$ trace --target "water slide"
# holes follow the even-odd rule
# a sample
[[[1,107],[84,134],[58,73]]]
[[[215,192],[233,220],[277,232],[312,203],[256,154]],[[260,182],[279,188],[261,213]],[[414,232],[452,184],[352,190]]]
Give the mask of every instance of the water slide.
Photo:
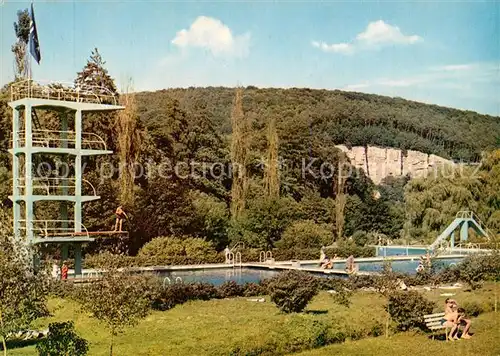
[[[429,247],[430,250],[434,250],[439,247],[442,242],[450,239],[451,243],[451,247],[453,248],[455,243],[455,232],[458,228],[460,230],[459,241],[467,241],[469,228],[473,228],[478,235],[485,237],[490,238],[489,234],[485,230],[478,221],[480,221],[473,212],[467,211],[461,211],[456,214],[456,216],[453,221],[438,237]]]

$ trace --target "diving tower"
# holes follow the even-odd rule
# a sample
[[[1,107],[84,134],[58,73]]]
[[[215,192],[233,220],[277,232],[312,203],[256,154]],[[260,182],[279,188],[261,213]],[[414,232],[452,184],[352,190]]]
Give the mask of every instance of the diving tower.
[[[81,274],[81,244],[93,241],[98,237],[128,234],[124,232],[90,232],[82,223],[82,204],[100,199],[94,186],[83,178],[82,159],[86,157],[111,154],[104,140],[93,132],[83,132],[84,113],[109,113],[124,109],[118,105],[116,96],[101,87],[89,87],[84,90],[76,87],[52,83],[42,84],[29,79],[11,84],[11,99],[8,105],[13,110],[11,143],[9,151],[12,156],[12,167],[13,189],[10,199],[13,203],[13,228],[15,238],[31,245],[42,244],[59,244],[62,249],[62,260],[67,259],[69,246],[73,247],[75,260],[75,275]],[[45,172],[46,161],[34,168],[34,163],[39,162],[42,155],[56,157],[59,162],[64,162],[70,168],[65,176]],[[38,220],[35,215],[37,205],[47,201],[54,202],[59,205],[59,220]],[[51,128],[42,128],[37,113],[40,109],[52,115]],[[68,206],[72,206],[73,214],[72,218],[68,217]]]
[[[455,232],[459,230],[459,242],[466,241],[468,240],[469,232],[469,228],[472,228],[478,235],[489,239],[492,237],[488,230],[482,226],[478,217],[472,211],[461,211],[456,214],[455,218],[452,222],[438,237],[429,247],[429,250],[435,250],[441,246],[444,241],[450,240],[450,248],[454,248],[456,243]]]

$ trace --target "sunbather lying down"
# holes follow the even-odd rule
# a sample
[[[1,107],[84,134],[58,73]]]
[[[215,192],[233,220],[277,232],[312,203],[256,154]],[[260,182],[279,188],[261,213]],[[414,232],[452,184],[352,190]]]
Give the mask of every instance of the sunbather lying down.
[[[447,298],[445,301],[445,317],[441,320],[442,324],[447,326],[451,329],[447,337],[450,341],[459,340],[458,334],[460,326],[464,326],[461,337],[463,339],[468,339],[472,336],[468,333],[471,326],[471,321],[466,318],[464,309],[458,307],[457,303],[454,299]]]
[[[327,269],[331,269],[333,268],[333,264],[332,260],[328,257],[324,257],[326,258],[321,262],[321,268]]]

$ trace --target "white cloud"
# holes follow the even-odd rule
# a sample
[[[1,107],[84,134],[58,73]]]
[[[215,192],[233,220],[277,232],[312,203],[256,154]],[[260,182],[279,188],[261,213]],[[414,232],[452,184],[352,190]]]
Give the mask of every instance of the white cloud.
[[[369,23],[365,31],[357,35],[356,38],[358,41],[362,41],[369,44],[380,44],[384,43],[405,44],[412,44],[422,40],[421,36],[415,35],[406,36],[402,33],[399,27],[390,25],[381,20]]]
[[[491,72],[492,68],[498,68],[498,63],[476,63],[456,65],[446,65],[430,67],[412,76],[397,78],[379,78],[369,81],[346,85],[343,89],[349,91],[361,91],[381,93],[387,93],[387,91],[400,90],[407,88],[413,90],[434,90],[438,89],[443,90],[452,91],[456,93],[460,92],[463,95],[470,95],[474,92],[473,87],[478,87],[486,85],[493,85],[495,82],[495,77],[491,76]],[[478,78],[488,79],[486,80],[477,81]]]
[[[177,32],[176,36],[170,43],[182,48],[193,47],[203,48],[208,50],[215,56],[235,56],[242,57],[247,55],[249,50],[250,34],[234,36],[230,28],[217,19],[200,15],[191,25],[189,29],[183,29]]]
[[[475,67],[474,66],[473,64],[461,64],[459,65],[448,65],[433,67],[432,70],[439,71],[460,71],[469,70]]]
[[[360,83],[358,84],[351,84],[344,87],[343,90],[350,91],[354,91],[370,87],[370,84],[368,83]]]
[[[313,41],[312,44],[314,47],[319,48],[324,51],[327,52],[332,52],[345,54],[349,54],[353,53],[353,49],[351,44],[346,43],[342,43],[329,45],[325,42],[321,42]]]
[[[381,20],[369,23],[365,31],[359,33],[351,43],[346,43],[328,44],[324,42],[313,41],[311,45],[326,52],[332,52],[344,54],[351,54],[359,50],[370,49],[378,49],[385,45],[396,44],[414,44],[424,40],[419,35],[404,35],[399,28],[400,27],[390,25]]]

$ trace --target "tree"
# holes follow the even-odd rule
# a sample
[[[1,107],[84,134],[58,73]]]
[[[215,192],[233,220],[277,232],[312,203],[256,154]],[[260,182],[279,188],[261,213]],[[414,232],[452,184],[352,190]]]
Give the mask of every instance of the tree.
[[[11,240],[10,219],[2,209],[0,209],[0,336],[2,340],[4,355],[7,355],[7,348],[6,341],[9,336],[14,333],[29,328],[32,322],[38,318],[48,315],[46,300],[48,285],[48,277],[44,270],[40,270],[36,274],[31,265],[26,263],[34,253],[21,243]]]
[[[334,182],[335,186],[334,193],[335,191],[335,213],[336,225],[335,223],[336,232],[335,236],[337,241],[339,241],[343,238],[345,219],[344,212],[346,204],[346,189],[345,185],[347,178],[347,173],[345,167],[346,163],[346,159],[344,155],[342,155],[339,162],[339,168],[337,172],[337,178]]]
[[[279,171],[279,159],[278,155],[279,149],[278,135],[276,125],[276,120],[274,116],[272,116],[269,121],[268,136],[268,147],[267,162],[266,162],[264,175],[265,179],[265,188],[267,196],[272,199],[275,199],[279,197],[280,190]]]
[[[113,80],[108,73],[108,70],[104,67],[106,63],[103,59],[97,48],[95,48],[82,71],[77,73],[77,77],[75,80],[75,86],[83,90],[92,92],[96,94],[111,95],[117,94],[117,89]]]
[[[122,205],[129,206],[133,206],[134,200],[134,185],[136,165],[140,156],[143,131],[140,129],[136,103],[135,94],[130,93],[131,89],[130,86],[127,90],[128,94],[121,97],[120,100],[125,109],[116,116],[116,122],[117,144],[119,159],[120,174],[119,178],[120,182],[120,201]]]
[[[316,248],[318,249],[322,246],[326,246],[331,242],[332,232],[332,226],[329,224],[318,224],[311,220],[305,220],[301,221],[296,221],[284,230],[282,237],[276,244],[279,248],[283,249],[304,248],[304,249],[311,248]]]
[[[30,25],[31,22],[29,14],[28,9],[23,10],[19,10],[17,13],[18,20],[14,24],[14,28],[16,36],[16,41],[11,49],[14,54],[15,58],[15,79],[26,78],[28,75],[28,64],[26,58],[26,52],[27,44],[29,39]]]
[[[137,277],[129,275],[112,267],[114,261],[105,261],[106,272],[101,280],[84,288],[81,294],[82,298],[81,301],[83,310],[87,311],[96,319],[105,324],[110,334],[110,355],[113,356],[113,347],[114,337],[121,332],[127,327],[136,325],[140,319],[145,318],[149,312],[149,302],[144,296],[142,285],[136,282]]]
[[[248,147],[249,139],[248,135],[249,131],[248,119],[243,111],[242,102],[242,89],[237,89],[231,117],[232,128],[233,130],[231,138],[231,158],[233,177],[231,192],[231,214],[232,218],[236,218],[240,217],[246,206],[246,198],[248,187],[248,173],[246,167],[248,159]]]

